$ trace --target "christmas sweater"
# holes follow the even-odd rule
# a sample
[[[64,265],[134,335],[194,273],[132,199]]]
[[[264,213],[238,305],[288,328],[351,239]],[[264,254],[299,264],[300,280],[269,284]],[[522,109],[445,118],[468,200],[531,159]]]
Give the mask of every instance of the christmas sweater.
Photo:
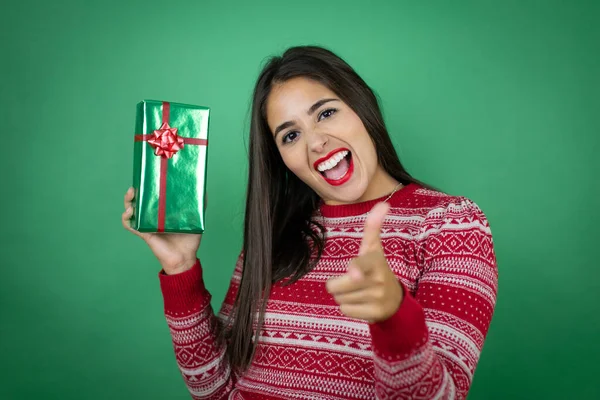
[[[327,279],[344,274],[350,261],[358,255],[366,213],[383,198],[359,203],[334,206],[323,204],[314,216],[325,229],[325,248],[316,266],[306,275],[291,285],[274,284],[268,298],[264,323],[252,362],[242,375],[233,374],[225,356],[225,347],[216,345],[213,327],[219,317],[224,320],[230,313],[240,282],[243,260],[239,257],[225,298],[218,314],[213,313],[210,294],[204,286],[200,260],[187,272],[174,275],[159,274],[166,320],[169,327],[177,363],[193,399],[464,399],[468,393],[495,307],[498,275],[489,223],[481,209],[472,200],[427,189],[415,184],[409,184],[389,198],[391,208],[382,225],[381,238],[387,263],[404,289],[404,297],[396,313],[385,321],[370,323],[344,316],[325,286]],[[223,268],[210,265],[205,268]]]

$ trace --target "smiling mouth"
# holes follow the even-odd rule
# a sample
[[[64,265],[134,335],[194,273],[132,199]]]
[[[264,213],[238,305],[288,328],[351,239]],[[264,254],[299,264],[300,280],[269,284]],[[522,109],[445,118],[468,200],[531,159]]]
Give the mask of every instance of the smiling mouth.
[[[327,156],[320,159],[315,162],[314,167],[323,177],[326,182],[332,185],[337,186],[342,184],[349,180],[353,172],[353,166],[352,153],[347,149],[337,149],[328,154]]]

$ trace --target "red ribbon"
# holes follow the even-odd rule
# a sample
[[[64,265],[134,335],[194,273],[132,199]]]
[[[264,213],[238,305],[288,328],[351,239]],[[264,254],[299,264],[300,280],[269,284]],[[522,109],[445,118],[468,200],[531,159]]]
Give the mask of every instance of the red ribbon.
[[[148,143],[155,149],[155,155],[170,158],[176,153],[184,147],[184,139],[177,135],[178,128],[171,128],[167,122],[163,122],[160,128],[153,132],[154,138],[148,139]]]
[[[151,134],[140,135],[140,134],[134,136],[134,141],[146,141],[155,149],[154,154],[161,158],[159,192],[158,223],[157,232],[164,232],[165,224],[166,202],[167,173],[168,169],[168,160],[174,156],[179,150],[183,149],[185,144],[198,145],[207,145],[207,139],[183,138],[177,134],[178,128],[169,127],[170,109],[170,103],[163,101],[162,108],[162,123],[160,128],[156,130]]]

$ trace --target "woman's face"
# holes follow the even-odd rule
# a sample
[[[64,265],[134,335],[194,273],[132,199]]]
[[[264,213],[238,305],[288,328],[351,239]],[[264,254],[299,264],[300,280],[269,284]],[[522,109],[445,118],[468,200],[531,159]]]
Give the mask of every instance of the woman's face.
[[[352,203],[377,198],[384,195],[389,188],[389,177],[379,165],[374,145],[361,120],[355,112],[324,85],[306,78],[295,78],[274,86],[266,103],[267,121],[283,160],[286,165],[295,175],[309,186],[328,204]],[[377,179],[381,175],[385,175],[385,179]]]

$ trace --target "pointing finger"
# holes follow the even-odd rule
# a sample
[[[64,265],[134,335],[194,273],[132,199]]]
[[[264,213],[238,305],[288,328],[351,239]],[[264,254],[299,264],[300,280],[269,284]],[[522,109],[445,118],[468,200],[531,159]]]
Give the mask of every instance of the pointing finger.
[[[365,254],[366,252],[375,250],[381,248],[381,227],[390,207],[388,203],[383,202],[375,205],[370,212],[365,222],[363,234],[363,237],[359,251],[359,256]]]
[[[367,253],[352,260],[348,268],[348,273],[352,275],[353,271],[355,275],[367,278],[371,278],[374,271],[379,263],[381,263],[381,255],[373,252],[367,252]]]

